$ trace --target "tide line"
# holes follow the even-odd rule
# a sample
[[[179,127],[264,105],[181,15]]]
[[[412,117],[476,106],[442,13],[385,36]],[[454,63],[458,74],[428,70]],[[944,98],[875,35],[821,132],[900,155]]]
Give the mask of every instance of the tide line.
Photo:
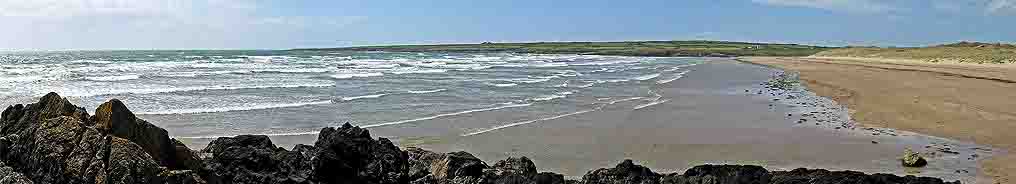
[[[531,104],[513,104],[509,105],[501,106],[487,108],[475,109],[451,113],[441,114],[431,116],[405,120],[390,122],[374,124],[361,126],[361,127],[366,128],[378,127],[385,126],[395,125],[413,122],[420,121],[429,120],[443,117],[460,115],[465,114],[477,112],[497,110],[506,108],[523,107],[533,105]]]
[[[461,136],[469,136],[481,134],[501,129],[506,128],[522,125],[529,124],[537,122],[551,120],[560,118],[570,116],[586,113],[598,110],[599,108],[591,109],[580,111],[565,114],[544,118],[519,122],[512,123],[499,126],[470,133],[464,134]]]

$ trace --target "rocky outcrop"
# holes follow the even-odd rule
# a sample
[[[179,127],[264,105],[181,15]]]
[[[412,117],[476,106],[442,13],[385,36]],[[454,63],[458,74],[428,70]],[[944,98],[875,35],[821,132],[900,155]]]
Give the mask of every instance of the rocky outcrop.
[[[339,183],[343,182],[377,184],[385,184],[404,183],[409,180],[406,173],[408,166],[408,155],[393,144],[388,139],[382,138],[374,140],[366,129],[358,128],[347,123],[337,129],[331,127],[322,129],[317,140],[314,145],[318,150],[314,152],[311,162],[316,170],[312,174],[314,179],[323,182]]]
[[[301,183],[311,183],[311,173],[312,169],[309,156],[299,151],[289,151],[275,146],[267,136],[259,135],[243,135],[239,136],[219,138],[211,142],[203,151],[212,155],[205,163],[205,179],[212,183],[290,183],[294,184]]]
[[[29,178],[20,173],[14,171],[14,169],[5,165],[3,162],[0,162],[0,184],[18,184],[33,183]]]
[[[661,174],[627,159],[613,167],[591,170],[578,181],[565,179],[564,175],[548,172],[539,172],[534,163],[526,157],[511,157],[490,165],[466,152],[437,153],[418,148],[401,149],[385,138],[373,139],[367,130],[347,124],[322,129],[314,145],[297,145],[291,151],[275,146],[269,137],[261,135],[246,135],[218,138],[199,152],[189,149],[180,141],[169,138],[165,130],[136,117],[119,100],[112,100],[100,106],[95,116],[89,116],[84,109],[74,105],[52,92],[41,98],[39,102],[27,105],[16,105],[6,108],[0,117],[0,183],[118,183],[215,184],[252,183],[317,184],[346,183],[383,184],[612,184],[782,184],[897,183],[901,184],[920,183],[936,184],[947,183],[935,178],[881,174],[870,175],[858,172],[803,169],[771,172],[757,166],[725,165],[705,165],[693,167],[683,173]]]
[[[96,128],[96,124],[83,108],[77,107],[55,93],[50,93],[41,98],[39,102],[27,105],[14,105],[4,110],[0,123],[0,161],[5,163],[10,172],[17,173],[31,181],[38,183],[161,183],[172,182],[167,177],[178,176],[155,160],[142,146],[130,140]]]
[[[660,174],[658,174],[643,166],[634,164],[632,160],[624,160],[613,168],[603,168],[592,171],[583,176],[583,183],[590,184],[654,184],[659,183]]]
[[[697,184],[701,183],[720,184],[764,184],[769,183],[772,177],[768,170],[758,166],[723,165],[700,165],[690,169],[681,174],[674,173],[663,177],[661,183],[676,184]]]
[[[180,163],[176,162],[178,151],[168,135],[167,131],[135,116],[122,102],[116,99],[113,99],[100,105],[96,110],[91,122],[96,129],[104,133],[129,140],[137,144],[147,153],[161,165],[167,166],[172,169],[198,169],[196,168],[187,168],[184,163]]]
[[[907,176],[902,177],[888,174],[874,174],[870,175],[854,171],[829,171],[821,169],[805,169],[801,168],[790,171],[776,171],[772,172],[773,177],[770,183],[773,184],[860,184],[927,184],[931,183],[936,184],[949,183],[958,184],[961,182],[945,182],[938,178]]]

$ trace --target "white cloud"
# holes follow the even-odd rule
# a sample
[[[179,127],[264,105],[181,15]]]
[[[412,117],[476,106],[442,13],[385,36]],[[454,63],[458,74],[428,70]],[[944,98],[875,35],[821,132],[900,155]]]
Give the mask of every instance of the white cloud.
[[[313,29],[318,32],[340,29],[354,23],[363,21],[366,17],[350,16],[332,16],[326,17],[291,15],[266,15],[259,11],[262,7],[253,0],[0,0],[0,20],[4,25],[0,32],[0,48],[17,49],[122,48],[235,48],[296,47],[295,42],[286,42],[310,36],[302,34],[308,29]]]
[[[796,7],[803,7],[824,9],[828,10],[867,13],[876,13],[887,12],[895,10],[896,8],[885,1],[869,0],[752,0],[753,2],[772,5]]]
[[[1001,14],[1016,13],[1016,0],[991,0],[991,1],[987,6],[986,10],[990,13],[997,14]]]

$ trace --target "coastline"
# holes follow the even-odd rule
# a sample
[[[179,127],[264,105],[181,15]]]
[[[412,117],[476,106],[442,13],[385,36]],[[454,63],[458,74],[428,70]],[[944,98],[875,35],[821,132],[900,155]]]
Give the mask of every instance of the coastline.
[[[719,59],[691,67],[684,78],[653,87],[658,96],[621,97],[605,100],[610,105],[595,104],[534,119],[506,119],[502,118],[534,109],[514,108],[444,117],[428,121],[369,128],[373,134],[390,139],[399,147],[419,147],[438,152],[467,151],[484,160],[498,160],[510,157],[527,156],[541,167],[573,179],[580,177],[590,168],[613,164],[623,158],[648,161],[645,165],[656,170],[676,172],[701,164],[752,164],[775,170],[789,170],[800,167],[829,169],[940,177],[947,180],[973,181],[971,172],[976,171],[976,164],[964,157],[955,156],[944,158],[914,173],[899,165],[898,157],[905,148],[918,148],[930,145],[952,145],[957,148],[977,147],[924,136],[872,136],[869,132],[880,132],[888,135],[906,134],[885,129],[871,130],[854,130],[847,111],[830,100],[813,95],[806,91],[771,91],[759,85],[778,69],[747,64],[727,59]],[[287,148],[315,141],[317,134],[272,136],[272,141],[282,147]],[[491,131],[458,130],[470,124],[493,123]],[[200,148],[215,138],[200,139],[180,139],[190,146]],[[971,151],[963,150],[963,156],[969,155]],[[807,123],[796,122],[800,119],[808,119]]]
[[[1016,105],[1004,99],[1016,98],[1005,90],[1014,88],[1014,84],[1010,82],[1016,74],[1010,65],[982,65],[949,63],[927,64],[913,61],[903,62],[892,60],[846,58],[791,58],[749,57],[737,59],[745,62],[769,66],[800,73],[800,78],[811,91],[849,107],[852,111],[851,116],[864,126],[886,128],[910,131],[993,146],[1000,153],[982,161],[979,183],[1006,183],[1014,180],[1012,173],[1016,173],[1016,156],[1011,154],[1016,146],[1016,135],[1007,132],[1016,128],[1012,123],[1016,117],[1005,110]]]
[[[579,180],[567,180],[560,174],[552,172],[539,172],[533,161],[526,157],[510,157],[490,165],[466,151],[440,153],[412,147],[400,148],[385,138],[374,139],[369,131],[346,123],[338,127],[322,128],[313,145],[301,144],[290,150],[278,147],[265,135],[245,135],[217,138],[204,149],[192,150],[175,139],[168,138],[165,130],[136,117],[121,101],[114,99],[99,106],[94,117],[55,93],[49,93],[36,103],[26,105],[20,104],[5,108],[0,123],[0,180],[6,183],[151,183],[181,184],[219,183],[363,183],[394,184],[478,183],[505,184],[529,183],[538,184],[569,184],[632,183],[659,184],[764,183],[784,184],[813,183],[957,183],[929,177],[899,176],[888,174],[869,174],[853,171],[833,171],[801,168],[785,171],[771,171],[758,166],[746,165],[698,165],[683,172],[657,173],[626,158],[613,168],[602,168],[589,171]]]

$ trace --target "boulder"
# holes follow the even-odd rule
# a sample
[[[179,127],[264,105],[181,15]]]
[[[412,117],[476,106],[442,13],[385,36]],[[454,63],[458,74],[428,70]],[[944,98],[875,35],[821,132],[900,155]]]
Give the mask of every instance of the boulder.
[[[176,159],[177,148],[170,139],[167,131],[135,116],[120,100],[112,99],[100,105],[95,111],[96,115],[92,117],[93,127],[105,133],[111,134],[114,136],[126,139],[139,145],[161,165],[174,169],[198,169],[195,167],[187,168],[184,163],[179,163]]]
[[[407,152],[408,158],[408,168],[407,175],[410,181],[416,181],[420,179],[424,178],[431,174],[431,170],[432,166],[436,164],[440,160],[444,159],[445,155],[426,150],[420,148],[412,147],[408,147],[405,151]],[[433,179],[433,177],[429,177],[430,178],[425,180]]]
[[[106,134],[90,126],[88,115],[82,108],[73,105],[55,93],[51,93],[41,98],[39,102],[23,106],[19,105],[12,106],[5,110],[0,122],[0,162],[4,162],[11,171],[18,173],[33,182],[44,183],[159,183],[165,181],[157,174],[165,171],[140,146],[130,141]]]
[[[681,175],[674,173],[663,177],[661,183],[668,184],[767,184],[772,177],[767,170],[761,167],[757,166],[727,165],[700,165],[687,170]]]
[[[534,163],[526,157],[518,157],[520,158],[510,157],[506,159],[495,163],[491,168],[484,171],[484,179],[487,183],[498,184],[528,184],[536,182],[537,170]],[[553,178],[543,178],[553,180],[555,176],[550,176]],[[561,179],[563,180],[563,175]]]
[[[927,161],[916,152],[913,151],[909,149],[906,149],[902,158],[901,159],[902,165],[906,167],[922,167],[926,165],[927,165]]]
[[[311,183],[310,178],[312,170],[309,160],[303,153],[296,151],[289,151],[275,146],[267,136],[261,135],[243,135],[234,137],[221,137],[211,142],[203,151],[213,156],[206,160],[202,175],[210,183],[293,183]]]
[[[0,184],[29,184],[34,183],[30,179],[21,173],[14,171],[14,169],[5,165],[4,162],[0,161]]]
[[[342,127],[336,128],[331,127],[322,129],[314,146],[317,150],[311,160],[314,170],[312,176],[316,181],[327,183],[354,183],[377,184],[405,183],[409,181],[407,172],[408,166],[408,155],[393,144],[388,139],[382,138],[374,141],[367,130],[346,123]]]
[[[557,184],[576,183],[577,181],[573,181],[566,180],[562,174],[560,174],[549,172],[541,172],[536,175],[533,179],[533,183],[538,184]]]
[[[789,171],[777,171],[771,172],[772,178],[770,184],[890,184],[959,184],[959,181],[947,182],[937,178],[910,176],[899,176],[887,174],[876,174],[870,175],[854,171],[829,171],[822,169],[806,169],[802,168]]]
[[[613,168],[602,168],[591,171],[582,177],[582,183],[587,184],[654,184],[659,183],[660,175],[643,166],[634,164],[632,160],[626,159]]]

